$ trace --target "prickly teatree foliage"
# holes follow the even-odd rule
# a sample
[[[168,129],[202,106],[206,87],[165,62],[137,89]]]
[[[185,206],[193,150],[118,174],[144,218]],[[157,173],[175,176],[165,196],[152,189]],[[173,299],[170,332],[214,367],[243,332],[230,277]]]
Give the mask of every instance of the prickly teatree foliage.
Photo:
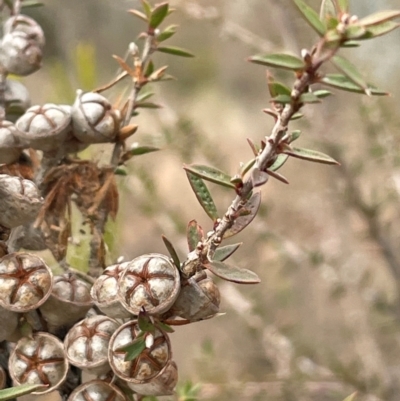
[[[314,46],[302,50],[300,55],[278,54],[258,55],[248,58],[252,62],[270,68],[292,71],[295,80],[288,86],[274,79],[271,72],[266,72],[271,106],[263,111],[274,119],[273,131],[258,144],[248,139],[255,157],[240,166],[236,174],[231,175],[210,166],[195,164],[184,166],[191,187],[201,205],[213,223],[206,234],[194,219],[187,226],[188,255],[181,261],[171,242],[163,237],[169,256],[153,253],[139,256],[133,260],[106,266],[105,223],[118,213],[118,176],[126,174],[123,166],[137,156],[159,150],[148,146],[128,148],[127,141],[139,128],[132,121],[142,107],[157,108],[149,99],[153,94],[142,90],[149,84],[170,79],[166,66],[156,66],[157,51],[183,57],[193,57],[187,50],[163,45],[178,30],[176,25],[160,28],[172,11],[167,2],[154,5],[142,0],[142,10],[128,10],[146,25],[146,29],[140,36],[141,46],[132,43],[125,57],[113,56],[119,65],[117,76],[108,84],[89,92],[78,91],[73,105],[48,104],[31,106],[28,92],[20,82],[9,78],[9,74],[27,76],[40,69],[45,36],[40,26],[32,19],[22,13],[24,6],[38,5],[32,1],[6,0],[2,2],[3,36],[0,46],[0,304],[1,319],[8,323],[0,327],[2,357],[2,400],[29,393],[40,394],[58,390],[63,399],[142,399],[145,395],[153,396],[173,394],[178,378],[178,368],[174,361],[169,336],[175,326],[197,322],[217,316],[221,297],[212,275],[237,283],[259,283],[259,278],[254,272],[225,262],[241,244],[221,246],[224,240],[238,233],[252,222],[260,206],[261,195],[257,188],[266,184],[270,177],[289,183],[277,170],[291,157],[318,163],[339,164],[333,158],[320,152],[293,146],[293,142],[299,139],[300,131],[289,131],[291,121],[304,117],[300,111],[310,103],[318,103],[331,94],[329,88],[370,95],[387,95],[367,82],[352,63],[338,54],[341,48],[356,47],[364,41],[386,34],[396,28],[400,11],[383,11],[360,19],[350,14],[346,0],[322,0],[320,15],[302,0],[293,0],[303,17],[319,36]],[[73,203],[81,213],[83,224],[90,226],[91,238],[87,274],[80,273],[67,263],[66,255],[71,234],[71,210]],[[112,159],[105,165],[79,158],[79,153],[93,144],[113,144]],[[232,192],[234,199],[224,214],[220,214],[206,185],[207,181],[226,187]],[[58,276],[33,252],[49,249],[64,272]],[[127,83],[116,104],[112,104],[102,93],[114,88],[121,80]],[[323,68],[330,61],[339,72],[326,75]],[[82,371],[96,375],[96,380],[82,383]]]

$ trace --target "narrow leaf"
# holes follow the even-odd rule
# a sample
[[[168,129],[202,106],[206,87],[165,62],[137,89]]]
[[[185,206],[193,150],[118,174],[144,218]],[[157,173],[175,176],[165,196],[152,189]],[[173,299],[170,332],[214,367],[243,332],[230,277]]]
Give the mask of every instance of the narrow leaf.
[[[269,93],[270,93],[271,97],[275,97],[282,94],[285,95],[291,95],[291,89],[286,86],[280,82],[274,80],[273,76],[268,72],[267,73],[267,77]]]
[[[230,182],[231,178],[229,175],[215,168],[203,165],[197,165],[194,164],[190,165],[184,165],[184,169],[189,172],[199,177],[222,186],[225,186],[229,188],[235,188],[235,186]]]
[[[150,21],[149,22],[149,26],[154,29],[158,27],[163,21],[168,14],[169,4],[165,2],[155,6],[151,13]]]
[[[248,214],[237,217],[231,228],[228,229],[223,236],[224,239],[228,238],[240,232],[252,222],[258,211],[261,201],[261,192],[255,192],[247,202],[245,206],[245,210]]]
[[[162,234],[162,238],[165,245],[174,263],[179,270],[181,264],[177,253],[174,247],[170,241],[163,235]]]
[[[243,243],[236,243],[238,244],[234,244],[221,247],[217,248],[217,249],[214,254],[213,259],[213,260],[222,262],[223,261],[229,258],[242,244]]]
[[[136,102],[135,105],[135,109],[137,108],[141,108],[158,109],[163,108],[163,106],[159,104],[152,102]]]
[[[149,77],[154,71],[154,64],[151,59],[146,67],[144,75],[146,76],[144,77]]]
[[[364,90],[365,94],[369,94],[369,89],[367,84],[362,76],[355,66],[351,62],[340,56],[335,55],[332,59],[333,64],[342,72],[354,83]]]
[[[357,24],[352,24],[354,25],[349,25],[346,29],[344,35],[347,40],[359,39],[360,38],[364,35],[366,34],[367,30],[364,26],[361,26]]]
[[[349,48],[353,48],[361,46],[359,45],[361,44],[357,41],[353,40],[349,40],[340,44],[340,47]]]
[[[353,393],[344,399],[343,401],[355,401],[356,395],[357,397],[357,392],[355,392]]]
[[[242,166],[240,170],[240,174],[243,176],[249,171],[254,164],[255,164],[256,160],[254,157],[253,159],[252,159]]]
[[[291,118],[291,120],[295,120],[299,119],[303,117],[303,114],[299,112],[298,112],[294,114],[293,114]]]
[[[154,95],[154,92],[146,92],[139,94],[136,100],[137,102],[141,102],[147,100]]]
[[[291,102],[291,96],[285,95],[279,95],[272,99],[271,98],[271,102],[279,103],[283,104],[287,104]]]
[[[260,149],[259,148],[250,138],[247,138],[247,141],[253,152],[254,156],[257,156],[259,152]]]
[[[326,85],[338,89],[358,93],[365,93],[365,91],[348,79],[345,75],[339,74],[328,74],[322,78],[319,82]],[[372,95],[378,95],[383,96],[388,94],[387,92],[377,89],[369,85],[369,89]]]
[[[260,282],[260,279],[257,274],[247,269],[243,269],[235,266],[226,264],[219,261],[213,260],[203,266],[212,272],[212,273],[221,278],[228,281],[243,284],[255,284]]]
[[[152,17],[151,16],[151,13],[152,11],[150,3],[146,0],[141,0],[142,6],[145,13],[148,18]]]
[[[178,25],[170,25],[161,32],[157,37],[157,41],[160,42],[164,41],[168,39],[173,36],[176,32],[178,27]]]
[[[259,64],[266,66],[298,71],[304,69],[305,65],[302,59],[295,56],[290,55],[286,54],[270,54],[268,55],[259,55],[253,56],[248,59],[249,61],[254,63]]]
[[[282,167],[284,165],[288,158],[288,155],[283,154],[279,154],[276,159],[274,163],[269,167],[268,168],[269,170],[276,171]]]
[[[325,98],[333,94],[331,93],[333,92],[326,90],[317,90],[312,93],[318,98],[321,99],[321,98]]]
[[[158,321],[155,322],[156,327],[162,330],[167,333],[174,333],[175,331],[171,326],[162,322]]]
[[[294,2],[302,14],[304,18],[309,24],[320,36],[324,36],[326,30],[324,25],[322,21],[320,19],[317,12],[310,7],[302,0],[294,0]]]
[[[303,94],[300,96],[300,101],[303,103],[307,103],[312,104],[319,103],[321,102],[319,98],[313,93],[312,92],[308,92]]]
[[[209,191],[203,180],[199,176],[195,175],[188,171],[186,171],[187,176],[190,184],[194,192],[196,197],[203,208],[209,217],[214,221],[218,218],[218,213],[215,204]]]
[[[147,332],[154,333],[155,331],[155,326],[151,321],[147,313],[143,313],[142,310],[139,314],[138,319],[138,325],[140,329],[143,333],[149,333]]]
[[[357,24],[367,27],[380,24],[391,20],[400,17],[400,10],[383,10],[385,11],[380,11],[372,14],[359,20]]]
[[[383,23],[376,25],[368,27],[367,31],[364,36],[359,39],[370,39],[384,35],[396,29],[400,26],[400,24],[392,21],[388,21]]]
[[[300,130],[296,130],[292,132],[289,136],[288,144],[289,143],[291,143],[298,139],[301,135],[301,131]]]
[[[49,385],[37,384],[23,384],[21,385],[0,390],[0,401],[4,401],[19,397],[34,392],[44,390],[49,387],[47,386]]]
[[[187,240],[190,253],[191,252],[196,249],[197,245],[202,239],[204,235],[203,231],[196,221],[197,220],[193,220],[188,223],[187,230]]]
[[[348,13],[349,9],[349,1],[347,0],[337,0],[339,9],[342,13]]]
[[[268,169],[265,171],[272,177],[286,184],[289,184],[289,181],[284,176],[279,173],[272,171]]]
[[[114,170],[114,173],[115,175],[126,176],[128,175],[126,170],[124,168],[118,167]]]
[[[130,154],[134,156],[142,155],[145,154],[157,151],[161,150],[160,149],[156,147],[150,146],[138,146],[130,149]]]
[[[21,8],[26,8],[39,7],[44,6],[44,3],[40,1],[34,0],[24,0],[21,5]]]
[[[294,148],[294,147],[289,150],[285,150],[284,153],[290,156],[310,161],[324,164],[335,165],[341,165],[336,160],[329,156],[321,152],[308,149],[300,148]]]
[[[143,13],[137,10],[133,9],[127,11],[133,15],[146,22],[147,24],[148,20],[148,17]]]
[[[183,57],[195,57],[194,54],[191,53],[184,49],[176,47],[159,47],[158,46],[157,51],[164,53],[170,54]]]
[[[320,18],[323,22],[323,20],[327,20],[330,16],[333,17],[337,16],[337,12],[335,4],[333,0],[323,0],[321,4],[320,11]]]
[[[145,342],[145,338],[142,336],[137,338],[132,342],[127,345],[120,348],[116,351],[122,352],[126,352],[126,354],[124,360],[127,361],[131,361],[138,357],[145,349],[146,347]]]

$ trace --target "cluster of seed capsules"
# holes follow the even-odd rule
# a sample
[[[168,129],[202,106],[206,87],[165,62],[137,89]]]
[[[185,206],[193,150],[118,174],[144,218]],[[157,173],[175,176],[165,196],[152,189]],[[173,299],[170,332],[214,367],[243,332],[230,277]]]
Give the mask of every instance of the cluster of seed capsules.
[[[159,254],[146,254],[129,261],[110,266],[93,283],[69,273],[56,276],[40,257],[29,253],[11,253],[0,259],[0,317],[6,324],[0,326],[0,340],[13,342],[8,369],[15,385],[26,383],[41,383],[49,386],[42,393],[58,390],[65,380],[70,365],[96,376],[97,380],[87,382],[77,387],[69,398],[74,401],[83,392],[98,391],[98,386],[107,388],[104,395],[114,391],[117,397],[124,397],[118,386],[142,395],[171,395],[177,382],[177,367],[172,358],[171,344],[168,336],[169,326],[164,323],[181,317],[191,323],[214,315],[218,312],[220,299],[218,288],[211,279],[205,275],[195,276],[183,283],[177,268],[169,257]],[[32,311],[46,330],[25,334],[23,322]],[[130,346],[140,348],[133,360],[128,357]]]
[[[4,248],[4,239],[0,238],[0,304],[0,338],[10,351],[8,371],[14,386],[26,383],[43,384],[48,387],[33,394],[44,394],[62,388],[73,366],[97,378],[77,386],[70,395],[70,400],[124,400],[127,391],[143,395],[160,395],[171,394],[177,382],[177,368],[172,356],[168,322],[178,319],[195,322],[218,313],[220,298],[218,288],[204,272],[183,281],[178,269],[168,257],[158,254],[147,254],[130,261],[110,266],[95,280],[69,273],[55,276],[43,260],[35,254],[18,251],[22,246],[27,250],[39,250],[47,248],[39,234],[36,238],[32,225],[44,203],[40,190],[35,182],[14,175],[0,174],[0,227],[3,233],[11,230],[11,236],[22,226],[25,231],[21,238],[30,238],[31,242],[22,244],[14,239],[8,242],[12,247]],[[63,155],[77,152],[94,143],[110,143],[125,139],[135,130],[135,126],[122,127],[120,111],[112,106],[107,99],[98,93],[78,91],[73,106],[49,104],[30,107],[29,93],[21,83],[7,79],[0,95],[3,99],[5,112],[0,121],[0,165],[10,165],[21,160],[26,149],[34,149],[43,152],[43,158],[60,160]],[[0,44],[0,63],[4,78],[9,73],[23,76],[31,74],[40,68],[45,35],[35,21],[25,15],[16,15],[9,18],[3,25],[3,38]],[[16,108],[23,111],[15,115],[11,112]],[[135,349],[135,357],[127,355]]]

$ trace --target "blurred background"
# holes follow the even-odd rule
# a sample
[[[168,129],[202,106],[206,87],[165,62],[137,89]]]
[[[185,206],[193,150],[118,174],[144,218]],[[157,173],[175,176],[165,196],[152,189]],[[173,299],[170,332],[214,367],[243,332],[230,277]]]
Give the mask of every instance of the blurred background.
[[[236,264],[256,271],[263,283],[253,286],[241,286],[217,280],[222,294],[221,317],[178,328],[172,336],[175,359],[178,363],[181,382],[202,383],[199,400],[338,401],[357,390],[362,401],[400,400],[400,156],[399,152],[400,30],[363,44],[361,48],[344,50],[342,54],[357,64],[371,83],[390,92],[392,96],[375,98],[337,91],[321,104],[304,108],[305,118],[294,122],[290,128],[303,130],[296,145],[326,152],[340,161],[341,167],[325,166],[291,158],[280,171],[291,183],[286,185],[272,179],[262,189],[262,208],[253,223],[229,242],[245,242],[231,260]],[[171,0],[176,10],[163,25],[180,24],[179,32],[166,43],[185,48],[196,54],[196,58],[186,59],[159,53],[154,56],[155,66],[169,65],[168,71],[178,80],[154,84],[155,101],[164,107],[158,110],[143,110],[135,120],[140,127],[131,142],[161,147],[163,151],[135,158],[129,162],[126,177],[119,178],[120,210],[117,220],[108,225],[107,238],[111,264],[121,255],[128,260],[147,252],[166,253],[161,238],[164,233],[174,244],[183,260],[187,252],[185,233],[187,223],[195,218],[207,232],[213,227],[190,189],[182,164],[196,162],[215,166],[233,175],[253,155],[245,139],[250,138],[257,143],[270,133],[273,121],[260,111],[270,104],[264,68],[248,63],[245,59],[251,55],[283,51],[299,55],[301,48],[310,48],[316,39],[315,34],[302,19],[290,0]],[[52,102],[72,104],[77,87],[88,91],[111,80],[118,69],[113,54],[123,57],[130,42],[142,43],[136,37],[145,26],[125,10],[140,7],[137,0],[44,0],[45,6],[26,11],[41,24],[46,34],[47,43],[43,69],[23,81],[30,91],[33,104]],[[351,12],[361,17],[379,10],[400,8],[400,0],[351,0]],[[88,250],[84,238],[70,251],[69,261],[78,268],[85,268]],[[232,193],[214,185],[210,187],[221,216],[232,200]],[[101,161],[109,160],[111,147],[94,146],[82,155]],[[276,73],[277,77],[290,86],[293,81],[291,74]],[[117,98],[124,85],[109,93],[112,100]],[[308,4],[318,10],[320,0],[308,0]]]

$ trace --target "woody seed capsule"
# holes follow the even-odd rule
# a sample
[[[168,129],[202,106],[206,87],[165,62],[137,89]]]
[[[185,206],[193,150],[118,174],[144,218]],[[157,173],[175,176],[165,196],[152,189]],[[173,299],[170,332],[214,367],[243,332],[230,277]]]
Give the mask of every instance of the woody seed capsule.
[[[65,339],[64,344],[67,358],[72,365],[76,366],[89,373],[99,375],[107,373],[110,369],[108,361],[108,349],[110,338],[120,325],[116,321],[108,317],[99,315],[95,315],[82,320],[70,329]]]
[[[148,314],[153,315],[161,314],[169,309],[175,301],[179,293],[180,287],[180,278],[178,269],[172,263],[168,257],[160,254],[153,253],[140,256],[128,263],[119,280],[119,289],[118,296],[123,306],[134,315],[138,315],[141,309],[144,308]]]
[[[13,253],[5,256],[0,260],[0,305],[6,309],[17,312],[26,312],[37,308],[44,303],[50,295],[53,283],[52,280],[52,272],[42,259],[35,255],[27,253]]]
[[[12,122],[3,120],[0,123],[0,164],[4,163],[9,164],[15,162],[19,157],[22,151],[22,145],[21,141],[18,136],[18,130]]]
[[[9,370],[12,378],[16,385],[25,384],[43,384],[48,386],[45,390],[33,392],[32,394],[43,394],[51,392],[57,388],[65,380],[68,370],[68,362],[64,354],[63,344],[58,338],[48,333],[39,332],[30,337],[24,337],[18,341],[9,359]]]
[[[107,383],[101,380],[91,380],[93,381],[86,382],[77,387],[69,396],[68,401],[126,401],[125,397],[121,390],[115,385],[110,383]]]

